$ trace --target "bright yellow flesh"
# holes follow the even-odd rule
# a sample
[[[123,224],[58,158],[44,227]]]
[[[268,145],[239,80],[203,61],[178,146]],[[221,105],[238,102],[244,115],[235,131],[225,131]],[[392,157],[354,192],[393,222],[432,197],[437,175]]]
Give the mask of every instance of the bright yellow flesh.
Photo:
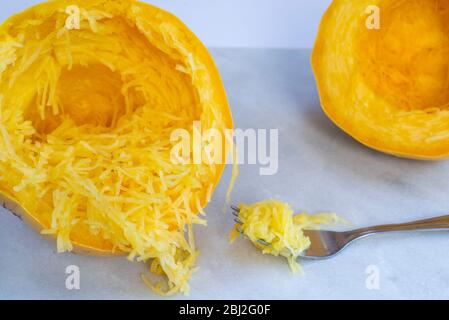
[[[59,252],[72,251],[77,245],[99,252],[127,252],[130,259],[152,261],[151,271],[166,276],[168,285],[164,291],[160,284],[152,287],[160,293],[189,292],[188,284],[197,254],[191,229],[193,224],[206,224],[197,215],[209,200],[222,172],[223,165],[189,165],[175,164],[170,161],[170,133],[181,128],[191,131],[193,121],[200,121],[203,130],[214,128],[221,130],[232,126],[229,108],[219,75],[207,51],[195,36],[175,17],[157,8],[134,1],[82,0],[60,0],[40,5],[9,19],[0,29],[0,192],[8,200],[16,202],[39,226],[43,233],[55,235]],[[81,30],[68,30],[65,26],[66,16],[65,7],[76,4],[81,10]]]

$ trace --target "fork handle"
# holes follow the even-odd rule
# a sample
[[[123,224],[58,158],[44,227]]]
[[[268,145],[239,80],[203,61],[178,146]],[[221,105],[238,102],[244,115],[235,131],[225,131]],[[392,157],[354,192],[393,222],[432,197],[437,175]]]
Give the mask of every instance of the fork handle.
[[[408,223],[392,224],[382,225],[358,229],[351,231],[347,232],[347,237],[349,240],[353,240],[357,239],[374,234],[381,233],[389,232],[406,231],[436,231],[449,230],[449,215],[443,216],[427,219],[409,222]]]

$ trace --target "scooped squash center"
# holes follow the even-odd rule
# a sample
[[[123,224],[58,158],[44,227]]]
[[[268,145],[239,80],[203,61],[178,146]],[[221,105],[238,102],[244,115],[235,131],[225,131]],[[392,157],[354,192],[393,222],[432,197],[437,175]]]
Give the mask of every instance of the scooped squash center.
[[[192,85],[191,76],[184,71],[183,63],[151,45],[141,32],[117,16],[106,21],[104,27],[108,32],[107,36],[98,32],[89,34],[89,44],[95,47],[96,52],[92,55],[90,47],[83,48],[86,37],[85,30],[65,32],[67,39],[61,35],[53,45],[56,59],[42,58],[47,65],[38,71],[30,70],[38,81],[23,80],[34,94],[24,114],[25,119],[31,120],[37,133],[47,135],[59,127],[64,120],[71,120],[77,126],[89,125],[106,129],[115,129],[120,118],[142,108],[154,110],[154,116],[161,118],[161,112],[178,123],[178,128],[189,127],[189,123],[200,118],[202,110],[196,90]],[[45,29],[36,29],[37,32],[42,32],[41,38],[49,32]],[[111,53],[121,54],[120,59],[114,58],[111,62]],[[77,44],[80,49],[75,50],[69,48]],[[20,79],[25,77],[26,73],[15,76]],[[129,52],[122,52],[124,47]],[[128,37],[121,37],[124,33]]]
[[[380,6],[380,30],[361,28],[359,42],[356,48],[358,60],[364,79],[376,94],[383,97],[396,108],[401,111],[449,109],[449,2],[445,0],[414,0],[410,1],[381,1]]]
[[[126,109],[125,104],[124,97],[121,93],[121,88],[124,86],[119,74],[113,72],[106,67],[101,65],[88,66],[90,67],[77,66],[70,70],[63,71],[59,80],[58,95],[63,112],[70,116],[78,126],[86,124],[109,127],[115,125],[118,118],[124,114]]]
[[[28,110],[28,117],[32,122],[37,132],[41,134],[49,134],[55,130],[62,122],[66,118],[70,118],[77,126],[90,125],[104,127],[115,127],[119,118],[126,113],[125,99],[121,92],[123,85],[120,75],[100,64],[95,64],[91,66],[75,66],[70,70],[66,68],[62,71],[58,81],[56,89],[57,93],[56,97],[59,104],[58,114],[47,111],[42,119],[36,109],[34,101]]]

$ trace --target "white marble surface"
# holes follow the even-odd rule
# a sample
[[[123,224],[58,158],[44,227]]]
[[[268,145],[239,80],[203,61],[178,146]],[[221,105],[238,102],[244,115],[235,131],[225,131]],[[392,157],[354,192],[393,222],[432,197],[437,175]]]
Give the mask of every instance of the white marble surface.
[[[336,211],[359,226],[424,218],[439,214],[449,213],[449,162],[422,162],[400,159],[372,151],[357,143],[334,126],[324,115],[321,110],[308,60],[309,51],[281,50],[231,50],[221,49],[212,51],[224,79],[237,128],[280,128],[280,152],[279,173],[274,176],[258,176],[258,166],[243,166],[234,193],[233,202],[251,202],[270,197],[276,197],[288,202],[297,210],[306,209],[312,212],[327,210]],[[233,219],[221,212],[230,175],[230,167],[226,172],[212,202],[207,209],[209,226],[196,228],[197,240],[201,253],[198,263],[199,269],[191,280],[191,298],[272,299],[344,299],[348,298],[385,299],[449,298],[449,233],[385,235],[359,241],[335,259],[319,262],[304,262],[304,275],[293,276],[282,259],[262,255],[244,239],[231,246],[227,242],[227,234]],[[68,299],[122,298],[158,299],[139,279],[140,273],[145,271],[145,265],[129,262],[122,258],[103,258],[87,257],[71,254],[56,254],[54,245],[45,241],[3,208],[0,212],[0,298],[45,298]],[[65,287],[65,267],[72,264],[79,266],[81,271],[81,289],[69,291]],[[380,270],[380,290],[368,290],[365,283],[367,277],[366,270],[372,264]]]

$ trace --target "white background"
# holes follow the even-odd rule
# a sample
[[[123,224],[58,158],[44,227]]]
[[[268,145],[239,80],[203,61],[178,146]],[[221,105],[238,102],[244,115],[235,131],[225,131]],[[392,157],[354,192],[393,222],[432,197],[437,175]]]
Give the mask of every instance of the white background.
[[[310,48],[313,44],[320,19],[331,0],[152,0],[146,1],[174,13],[194,31],[208,47],[253,47],[276,48]],[[24,9],[33,4],[41,2],[43,0],[2,0],[0,6],[0,17],[2,21],[10,15]]]

